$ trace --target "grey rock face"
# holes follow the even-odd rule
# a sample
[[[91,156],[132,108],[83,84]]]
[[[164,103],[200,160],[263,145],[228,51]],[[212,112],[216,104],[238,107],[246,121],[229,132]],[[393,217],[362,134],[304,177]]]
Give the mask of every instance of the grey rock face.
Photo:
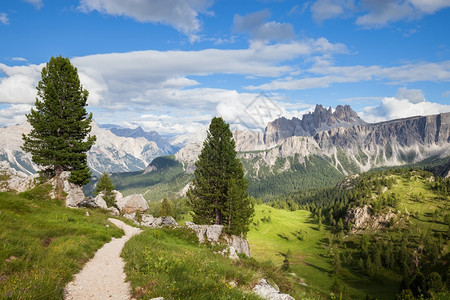
[[[271,300],[295,300],[293,297],[287,294],[284,294],[279,291],[278,287],[274,287],[269,284],[265,279],[260,279],[260,280],[257,285],[253,288],[253,292],[257,295],[264,299]]]
[[[198,225],[191,222],[186,222],[186,226],[191,229],[195,232],[198,238],[200,243],[207,241],[213,244],[217,244],[221,242],[221,241],[225,241],[228,246],[227,252],[229,253],[229,257],[235,259],[237,255],[234,253],[242,253],[250,257],[251,257],[250,249],[249,245],[248,240],[242,237],[227,234],[223,233],[223,225]]]
[[[12,191],[19,192],[23,192],[34,187],[36,183],[38,175],[36,174],[31,175],[27,175],[23,172],[17,171],[9,166],[9,165],[5,160],[0,163],[0,192]]]
[[[303,115],[302,120],[294,117],[291,121],[283,117],[269,123],[266,128],[264,136],[264,141],[266,145],[276,145],[293,136],[313,136],[320,131],[337,127],[347,127],[357,125],[362,125],[367,124],[347,105],[344,106],[338,105],[333,113],[331,108],[326,109],[321,105],[316,105],[314,112]]]
[[[69,183],[70,173],[71,172],[65,171],[61,173],[60,178],[63,186],[63,190],[67,195],[65,199],[65,205],[68,207],[78,207],[78,204],[82,202],[86,198],[81,187],[77,185],[70,182]],[[48,183],[49,183],[53,186],[50,196],[55,199],[57,195],[57,188],[58,180],[56,177],[51,179]]]

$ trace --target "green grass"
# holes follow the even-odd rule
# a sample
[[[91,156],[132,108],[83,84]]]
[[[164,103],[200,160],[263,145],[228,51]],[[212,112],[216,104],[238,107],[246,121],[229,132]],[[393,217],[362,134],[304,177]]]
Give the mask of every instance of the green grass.
[[[0,298],[23,299],[63,299],[63,288],[100,247],[113,237],[119,237],[124,233],[106,220],[110,216],[101,210],[81,209],[74,209],[66,208],[59,200],[50,200],[47,195],[49,189],[45,186],[41,186],[21,194],[5,193],[0,193]],[[87,210],[91,216],[84,215]]]
[[[150,299],[156,297],[164,297],[164,299],[260,299],[250,292],[260,278],[266,278],[271,284],[277,284],[282,292],[288,293],[298,299],[316,299],[315,294],[300,284],[300,280],[283,271],[273,263],[269,261],[260,262],[243,256],[240,260],[234,261],[213,252],[224,248],[221,246],[213,246],[198,243],[197,236],[190,230],[186,228],[170,229],[165,228],[161,229],[147,229],[139,235],[134,237],[126,244],[122,255],[126,263],[125,271],[131,283],[134,297],[138,299]]]
[[[326,236],[326,230],[319,231],[311,218],[311,213],[307,211],[296,211],[278,210],[266,205],[259,205],[255,207],[255,214],[251,228],[248,235],[252,256],[258,260],[273,260],[276,264],[281,266],[283,259],[279,252],[286,253],[289,249],[292,253],[292,257],[290,260],[292,271],[296,273],[298,278],[314,290],[326,294],[332,284],[329,275],[332,269],[328,260],[323,258],[327,251],[321,246]],[[303,240],[299,240],[296,235],[301,236],[298,232],[302,232]]]

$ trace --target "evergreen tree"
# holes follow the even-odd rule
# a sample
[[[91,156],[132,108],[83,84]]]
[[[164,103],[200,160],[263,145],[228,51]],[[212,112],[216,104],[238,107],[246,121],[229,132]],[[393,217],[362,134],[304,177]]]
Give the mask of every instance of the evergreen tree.
[[[41,72],[41,80],[38,84],[35,106],[27,116],[28,121],[33,128],[28,135],[23,135],[24,144],[21,149],[32,154],[32,161],[45,169],[40,173],[49,177],[59,176],[63,171],[71,171],[70,181],[79,185],[87,184],[90,180],[91,173],[87,165],[87,153],[97,138],[89,135],[91,128],[92,114],[88,114],[85,108],[87,104],[88,92],[82,88],[76,68],[70,63],[69,59],[59,56],[50,60]]]
[[[97,184],[96,189],[94,193],[96,196],[101,193],[103,194],[103,198],[107,204],[108,207],[114,205],[114,195],[112,191],[114,190],[114,186],[110,177],[105,171],[99,179],[99,181]]]
[[[161,202],[161,207],[160,216],[163,217],[169,216],[173,216],[173,210],[171,205],[167,198],[164,198]]]
[[[231,234],[247,233],[250,224],[254,209],[247,192],[248,183],[244,176],[244,171],[240,160],[236,157],[235,142],[232,134],[227,123],[220,117],[216,117],[212,119],[202,151],[196,164],[196,168],[194,175],[193,185],[188,194],[189,199],[193,212],[193,221],[198,224],[217,224],[224,225],[224,230]]]

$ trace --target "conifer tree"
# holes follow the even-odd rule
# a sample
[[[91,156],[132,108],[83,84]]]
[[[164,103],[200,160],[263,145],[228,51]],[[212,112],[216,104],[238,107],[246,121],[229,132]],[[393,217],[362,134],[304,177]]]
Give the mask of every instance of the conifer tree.
[[[164,198],[161,202],[161,207],[160,216],[163,217],[169,216],[173,216],[173,210],[171,205],[167,198]]]
[[[224,230],[231,234],[245,234],[248,230],[254,210],[253,206],[247,192],[248,183],[244,176],[244,171],[240,160],[236,157],[235,142],[228,125],[221,117],[216,117],[212,119],[202,151],[196,164],[196,169],[194,173],[193,187],[188,192],[189,201],[193,211],[193,221],[198,224],[215,224],[224,225]]]
[[[71,171],[70,180],[74,184],[83,185],[89,183],[91,173],[87,165],[87,153],[97,138],[89,135],[91,128],[92,114],[88,114],[85,107],[87,105],[88,91],[82,88],[76,68],[71,64],[69,59],[60,56],[51,58],[41,73],[41,80],[38,84],[35,106],[27,116],[28,121],[33,128],[28,135],[23,135],[24,142],[22,149],[27,152],[31,153],[33,162],[43,167],[41,174],[50,177],[58,176],[64,171]]]
[[[103,194],[103,198],[109,207],[114,205],[114,195],[112,191],[114,190],[114,186],[110,177],[105,171],[100,178],[95,190],[94,195],[97,195],[101,193]]]

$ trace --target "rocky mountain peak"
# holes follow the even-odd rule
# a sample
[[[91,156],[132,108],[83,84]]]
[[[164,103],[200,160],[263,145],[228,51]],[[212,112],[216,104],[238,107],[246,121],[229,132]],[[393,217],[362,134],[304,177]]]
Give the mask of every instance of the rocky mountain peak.
[[[349,105],[338,105],[334,112],[331,107],[325,108],[321,105],[317,104],[314,111],[304,115],[301,119],[295,117],[290,120],[282,117],[271,122],[267,125],[265,132],[264,141],[266,145],[273,145],[279,143],[292,136],[313,136],[320,131],[338,127],[348,127],[356,125],[362,125],[366,124]]]

